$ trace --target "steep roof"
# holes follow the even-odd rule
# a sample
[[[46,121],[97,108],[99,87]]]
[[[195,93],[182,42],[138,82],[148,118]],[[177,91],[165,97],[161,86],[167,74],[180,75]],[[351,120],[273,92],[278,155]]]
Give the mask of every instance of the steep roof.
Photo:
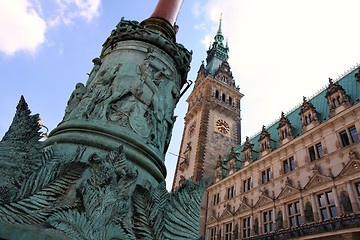
[[[346,94],[350,96],[350,101],[354,104],[360,101],[360,84],[359,79],[355,76],[357,71],[360,72],[359,65],[335,82],[344,87]],[[308,101],[312,103],[316,110],[319,114],[318,118],[321,123],[328,120],[329,110],[329,106],[325,97],[327,89],[327,86],[318,93]],[[293,135],[295,138],[301,135],[302,128],[302,124],[300,115],[299,115],[301,107],[300,105],[287,114],[284,115],[290,120],[293,132]],[[279,137],[278,133],[279,119],[266,128],[266,129],[270,135],[270,138],[276,143],[271,147],[274,149],[278,148],[279,142]],[[254,160],[255,162],[258,158],[256,151],[259,152],[259,141],[260,133],[259,133],[249,139],[249,142],[254,145],[253,148],[255,150],[255,154],[253,154]],[[236,155],[238,160],[242,159],[242,151],[244,147],[244,143],[234,148],[234,151]],[[237,169],[241,169],[241,162],[237,160]],[[226,176],[226,171],[225,169],[222,176]],[[225,162],[229,159],[230,153],[225,160]]]

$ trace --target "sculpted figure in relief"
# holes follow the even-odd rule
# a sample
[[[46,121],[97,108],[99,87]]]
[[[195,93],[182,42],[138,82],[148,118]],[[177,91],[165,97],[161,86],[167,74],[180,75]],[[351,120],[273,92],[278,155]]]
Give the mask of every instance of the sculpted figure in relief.
[[[68,120],[69,117],[71,113],[79,104],[82,98],[86,92],[86,87],[81,83],[77,83],[75,89],[72,93],[69,100],[68,101],[67,106],[65,110],[65,114],[63,120],[64,121]]]
[[[100,68],[102,63],[100,58],[95,58],[91,61],[94,63],[93,69],[91,71],[89,75],[89,77],[86,83],[86,86],[88,86],[92,81],[95,77],[97,73]]]
[[[83,118],[87,119],[90,115],[94,115],[98,113],[103,106],[102,102],[109,97],[109,87],[112,83],[115,77],[121,66],[121,63],[120,65],[109,67],[104,68],[106,69],[99,70],[98,74],[96,74],[96,78],[94,78],[93,82],[89,83],[87,90],[82,99],[77,109],[71,114],[69,118]]]

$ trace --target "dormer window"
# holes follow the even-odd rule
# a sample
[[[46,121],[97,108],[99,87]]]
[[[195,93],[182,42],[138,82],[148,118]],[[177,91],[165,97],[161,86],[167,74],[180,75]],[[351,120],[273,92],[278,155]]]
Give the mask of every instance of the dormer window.
[[[219,156],[219,160],[215,168],[215,174],[214,178],[215,182],[217,182],[221,180],[223,176],[223,172],[222,174],[224,167],[224,163],[221,157],[222,156]]]
[[[302,132],[304,132],[320,124],[320,121],[319,121],[317,116],[318,114],[315,108],[311,102],[306,100],[306,97],[303,97],[303,102],[300,111],[299,115],[301,116],[302,126]]]
[[[330,77],[329,79],[329,84],[325,97],[326,98],[329,106],[329,118],[333,117],[335,115],[341,111],[342,111],[351,105],[350,100],[350,98],[346,93],[342,86],[337,83],[334,83]]]
[[[259,142],[261,155],[264,155],[272,151],[272,149],[270,143],[270,135],[266,129],[265,130],[265,126],[263,126],[262,129],[259,140],[258,140]]]
[[[252,151],[253,153],[253,148],[254,144],[251,144],[249,140],[249,137],[246,137],[246,140],[243,147],[242,152],[243,157],[242,158],[244,166],[246,166],[252,162],[253,160]]]

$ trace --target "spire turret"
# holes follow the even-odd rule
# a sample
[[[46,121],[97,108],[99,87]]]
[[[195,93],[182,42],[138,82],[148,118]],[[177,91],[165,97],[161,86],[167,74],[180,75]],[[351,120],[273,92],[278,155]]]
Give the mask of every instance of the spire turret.
[[[219,25],[217,33],[215,37],[214,36],[215,43],[216,41],[219,45],[223,46],[223,42],[224,38],[222,34],[221,26],[222,24],[222,16],[219,21]]]
[[[220,17],[218,30],[217,33],[214,38],[214,41],[211,47],[207,52],[207,60],[206,58],[207,63],[206,70],[212,75],[214,75],[217,71],[223,62],[226,62],[228,59],[228,53],[229,49],[226,41],[226,46],[223,45],[224,37],[222,34],[222,17]]]

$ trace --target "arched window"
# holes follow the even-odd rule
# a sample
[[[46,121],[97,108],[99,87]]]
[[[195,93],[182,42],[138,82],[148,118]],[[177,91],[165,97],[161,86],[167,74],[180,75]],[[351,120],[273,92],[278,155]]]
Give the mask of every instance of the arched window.
[[[335,109],[338,105],[338,104],[335,98],[333,100],[333,107],[335,107]]]
[[[224,92],[222,95],[222,100],[224,103],[226,98]]]
[[[232,104],[232,99],[229,95],[229,104],[232,105],[233,103]]]
[[[339,106],[341,103],[341,99],[339,95],[337,98],[337,99]]]
[[[219,91],[217,90],[216,89],[215,96],[218,100],[219,98]]]

